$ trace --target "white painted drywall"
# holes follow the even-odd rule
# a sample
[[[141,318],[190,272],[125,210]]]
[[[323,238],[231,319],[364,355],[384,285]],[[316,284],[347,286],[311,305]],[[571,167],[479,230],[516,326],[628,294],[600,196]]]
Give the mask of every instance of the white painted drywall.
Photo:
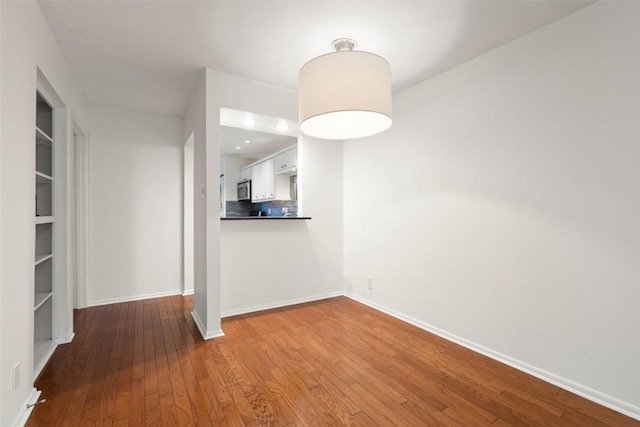
[[[640,143],[640,2],[600,2],[395,96],[395,122],[388,132],[366,140],[346,142],[344,152],[345,212],[345,289],[362,298],[516,361],[569,387],[640,417],[640,221]],[[366,290],[367,277],[373,278],[373,291]]]
[[[35,101],[37,69],[41,70],[75,118],[81,119],[84,111],[84,102],[80,91],[52,36],[36,2],[0,2],[1,84],[2,121],[0,155],[0,202],[2,239],[0,245],[0,283],[2,298],[0,304],[0,397],[1,402],[0,425],[11,425],[25,415],[25,406],[33,388],[33,325],[34,199],[32,191],[34,187],[34,151]],[[16,392],[11,392],[10,370],[16,363],[20,363],[20,380]],[[57,331],[70,332],[71,325],[57,325]],[[57,304],[61,309],[65,302],[62,297]]]
[[[207,130],[206,117],[206,71],[202,69],[196,90],[192,98],[184,122],[183,137],[184,141],[193,135],[194,148],[193,183],[193,227],[194,231],[193,250],[194,280],[194,305],[193,316],[196,320],[201,333],[206,336],[209,330],[213,336],[220,328],[219,316],[209,329],[207,315],[207,255],[206,236],[207,232],[206,211],[206,190],[205,186],[206,178],[206,161],[205,163]]]
[[[299,189],[304,198],[304,214],[313,218],[309,220],[279,220],[223,221],[221,237],[222,283],[222,315],[225,316],[331,296],[342,292],[343,237],[342,228],[342,142],[326,141],[302,137],[299,142]]]
[[[91,106],[88,110],[88,122],[91,136],[89,154],[89,265],[87,295],[89,305],[101,304],[178,293],[182,293],[182,191],[183,121],[178,118]]]
[[[2,89],[3,83],[2,74],[2,63],[4,56],[2,52],[3,51],[2,12],[3,9],[0,5],[0,143],[1,145],[3,140],[2,127],[3,116],[2,113]],[[3,370],[5,366],[2,359],[4,359],[2,349],[3,341],[2,337],[3,333],[2,327],[0,327],[0,385],[6,381],[6,374]],[[0,245],[0,307],[3,307],[3,296],[4,288],[2,285],[2,263],[3,259],[2,254],[2,245]],[[2,392],[0,392],[0,420],[3,420],[3,409],[4,405],[2,397]],[[0,236],[3,236],[3,230],[2,211],[0,208]],[[2,191],[2,175],[0,172],[0,194]],[[0,165],[2,165],[2,149],[0,145]]]
[[[309,140],[309,159],[316,155],[318,162],[309,167],[309,193],[319,195],[315,202],[309,202],[310,212],[314,213],[314,223],[296,222],[279,224],[271,223],[226,223],[222,232],[218,214],[220,158],[219,112],[221,107],[295,120],[297,116],[297,96],[296,92],[213,70],[207,69],[193,98],[185,122],[185,135],[195,130],[195,174],[194,191],[197,197],[194,207],[195,235],[195,250],[194,316],[198,319],[202,334],[208,338],[220,334],[221,296],[224,301],[224,310],[228,312],[277,305],[295,300],[303,300],[326,296],[342,288],[342,238],[341,173],[333,170],[323,187],[326,171],[322,161],[341,165],[341,149],[337,143],[317,144]],[[298,248],[294,259],[300,263],[291,270],[292,261],[278,252],[270,255],[271,262],[270,269],[263,280],[254,274],[249,279],[246,251],[256,254],[280,248],[280,243],[288,255]],[[206,181],[206,202],[198,195]],[[274,241],[273,236],[280,236],[282,242]],[[260,258],[256,262],[263,263],[268,260]]]
[[[193,133],[192,132],[185,144],[183,152],[183,294],[193,294],[194,290],[194,257],[193,253],[194,247],[194,224],[193,222],[194,214],[193,208],[194,204],[194,145]]]

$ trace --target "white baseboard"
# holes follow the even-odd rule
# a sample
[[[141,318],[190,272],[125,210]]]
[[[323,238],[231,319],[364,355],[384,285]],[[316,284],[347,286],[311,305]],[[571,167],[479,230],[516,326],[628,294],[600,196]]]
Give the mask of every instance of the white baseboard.
[[[401,320],[476,352],[526,373],[606,407],[640,421],[640,407],[631,404],[568,379],[531,365],[509,356],[452,334],[426,323],[366,299],[349,292],[344,292],[345,296]]]
[[[21,407],[21,409],[11,427],[23,427],[26,423],[34,407],[27,407],[27,405],[34,403],[39,399],[41,392],[34,387],[31,390],[27,398],[24,403]]]
[[[168,291],[130,296],[99,300],[89,301],[86,307],[91,307],[112,304],[142,300],[163,297],[171,296],[182,295],[182,290],[171,290],[173,291]]]
[[[187,296],[195,294],[194,293],[194,289],[189,289],[191,290],[184,290],[182,293],[183,296]]]
[[[194,308],[194,310],[191,313],[194,320],[204,340],[207,340],[224,336],[224,332],[220,329],[215,331],[208,332],[205,327],[203,323]]]
[[[325,294],[302,298],[272,303],[265,304],[237,309],[223,311],[221,315],[222,318],[238,315],[250,313],[283,307],[326,299],[344,295],[343,291],[338,291]]]
[[[66,344],[72,342],[74,337],[75,337],[75,333],[71,330],[66,336],[62,337],[58,337],[56,341],[57,341],[58,344]]]

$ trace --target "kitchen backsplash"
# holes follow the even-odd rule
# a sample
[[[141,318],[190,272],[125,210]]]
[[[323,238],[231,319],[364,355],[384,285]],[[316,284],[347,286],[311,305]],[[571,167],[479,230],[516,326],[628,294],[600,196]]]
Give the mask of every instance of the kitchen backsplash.
[[[239,217],[250,216],[250,213],[253,209],[254,204],[249,201],[226,201],[226,217]]]
[[[291,201],[271,201],[259,203],[252,203],[248,201],[226,201],[226,217],[233,217],[258,216],[258,212],[262,212],[261,216],[285,216],[285,214],[289,214],[289,216],[297,216],[297,202]]]
[[[297,186],[297,175],[292,175],[290,178],[290,191],[291,201],[296,203],[297,204],[298,195]]]
[[[267,202],[259,203],[259,210],[263,212],[262,215],[273,216],[285,216],[285,213],[287,213],[291,216],[297,216],[297,202],[289,201],[271,201]]]

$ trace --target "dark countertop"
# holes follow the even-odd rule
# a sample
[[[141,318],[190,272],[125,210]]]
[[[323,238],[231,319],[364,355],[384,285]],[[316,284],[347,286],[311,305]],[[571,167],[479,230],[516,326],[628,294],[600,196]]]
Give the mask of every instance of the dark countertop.
[[[246,216],[244,217],[227,217],[219,218],[224,221],[227,220],[309,220],[313,218],[305,216]]]

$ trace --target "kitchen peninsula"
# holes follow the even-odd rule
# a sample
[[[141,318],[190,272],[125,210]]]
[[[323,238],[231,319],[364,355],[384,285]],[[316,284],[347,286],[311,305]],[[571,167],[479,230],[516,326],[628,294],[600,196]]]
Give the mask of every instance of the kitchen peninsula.
[[[283,221],[292,220],[308,220],[312,219],[311,217],[303,216],[257,216],[246,216],[242,217],[224,217],[220,219],[224,221],[233,220],[285,220]]]

